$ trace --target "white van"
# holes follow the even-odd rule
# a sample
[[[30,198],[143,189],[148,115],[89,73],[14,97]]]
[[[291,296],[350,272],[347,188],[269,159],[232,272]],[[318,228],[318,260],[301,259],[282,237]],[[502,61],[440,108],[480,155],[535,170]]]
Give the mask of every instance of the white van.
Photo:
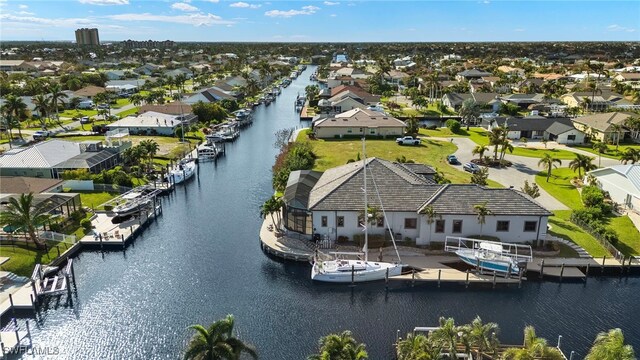
[[[78,104],[78,109],[93,109],[94,105],[92,101],[90,100],[85,100],[87,101],[83,101]]]

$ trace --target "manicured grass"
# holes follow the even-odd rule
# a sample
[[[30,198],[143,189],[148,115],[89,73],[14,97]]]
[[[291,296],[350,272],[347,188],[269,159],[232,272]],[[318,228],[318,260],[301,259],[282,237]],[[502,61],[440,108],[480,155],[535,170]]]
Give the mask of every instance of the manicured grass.
[[[473,130],[472,128],[468,133],[465,129],[461,129],[458,134],[452,133],[450,129],[446,127],[443,127],[432,130],[430,129],[419,128],[419,135],[431,137],[440,137],[444,138],[459,137],[469,137]]]
[[[615,159],[620,159],[622,155],[628,148],[632,148],[640,151],[640,145],[628,144],[620,144],[617,152],[615,149],[615,145],[608,145],[608,150],[604,154],[600,154],[589,145],[573,145],[572,147],[585,151],[589,152],[595,155],[596,157],[600,155],[603,157]]]
[[[6,263],[2,265],[2,270],[12,272],[20,276],[30,277],[32,273],[36,263],[47,264],[57,257],[58,252],[56,249],[57,242],[47,242],[47,247],[48,251],[42,250],[36,250],[34,244],[30,243],[28,245],[21,243],[14,246],[8,245],[3,245],[0,247],[2,256],[11,258]],[[64,244],[61,244],[60,252],[62,253],[66,249]]]
[[[455,152],[457,148],[454,144],[447,142],[423,140],[421,146],[400,146],[392,140],[367,140],[366,146],[367,157],[376,157],[394,162],[399,157],[404,156],[408,160],[429,165],[443,172],[452,183],[470,183],[471,175],[465,172],[458,170],[446,162],[446,156]],[[327,169],[346,164],[349,159],[356,159],[358,155],[362,156],[362,141],[357,139],[327,140],[307,140],[302,132],[297,141],[311,141],[314,153],[318,156],[316,160],[314,170],[323,171]],[[492,187],[503,187],[502,185],[489,179],[488,184]]]
[[[574,242],[583,248],[592,256],[596,258],[611,255],[594,237],[587,233],[578,226],[570,221],[571,210],[560,210],[554,212],[554,216],[549,218],[549,223],[551,226],[549,233],[555,236]]]
[[[518,143],[513,143],[514,147],[514,151],[510,154],[518,156],[541,158],[547,153],[556,158],[566,160],[575,158],[575,153],[566,150],[550,149],[540,149],[525,147],[520,147]],[[489,138],[486,136],[487,132],[481,128],[472,128],[469,130],[471,139],[478,144],[489,146]],[[492,146],[489,147],[493,150]]]
[[[78,112],[83,115],[80,116],[96,116],[98,112],[96,111],[98,110],[90,109],[79,109],[77,110],[73,109],[69,109],[71,110],[66,110],[58,115],[62,117],[69,117],[71,118],[77,116]]]
[[[117,192],[88,192],[76,191],[80,194],[80,198],[83,206],[88,207],[95,209],[100,209],[102,204],[114,198],[119,195]]]
[[[116,104],[111,104],[111,108],[114,109],[118,109],[129,104],[130,104],[130,100],[127,98],[120,98],[116,100]]]
[[[608,223],[609,227],[615,230],[618,235],[618,243],[614,246],[627,256],[636,256],[640,255],[640,233],[628,216],[615,217],[608,217]]]
[[[139,107],[134,107],[134,108],[120,112],[117,114],[115,114],[121,118],[123,118],[127,116],[136,114],[139,110]]]
[[[539,186],[568,207],[572,209],[579,209],[584,208],[578,190],[569,181],[578,174],[567,168],[558,168],[552,170],[551,176],[548,183],[546,180],[547,173],[546,171],[542,171],[537,174],[535,178],[536,182]]]

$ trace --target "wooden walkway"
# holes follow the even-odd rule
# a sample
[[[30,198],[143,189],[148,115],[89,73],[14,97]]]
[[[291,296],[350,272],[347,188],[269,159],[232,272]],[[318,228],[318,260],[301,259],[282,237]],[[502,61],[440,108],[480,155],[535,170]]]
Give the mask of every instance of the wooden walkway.
[[[112,220],[115,214],[111,213],[100,212],[96,213],[96,217],[91,221],[94,227],[94,231],[97,236],[91,235],[87,235],[78,241],[84,245],[94,245],[107,246],[116,245],[123,246],[136,234],[138,230],[155,217],[154,213],[143,214],[139,217],[117,224],[113,224]],[[159,204],[156,208],[157,214],[162,213],[162,209]]]

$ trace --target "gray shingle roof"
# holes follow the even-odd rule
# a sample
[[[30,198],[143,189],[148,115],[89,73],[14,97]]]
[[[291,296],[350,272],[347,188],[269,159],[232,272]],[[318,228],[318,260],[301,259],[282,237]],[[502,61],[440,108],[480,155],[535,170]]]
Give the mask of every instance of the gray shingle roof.
[[[53,139],[47,141],[41,142],[26,148],[16,148],[5,152],[0,158],[0,167],[7,168],[51,168],[58,164],[71,158],[81,153],[79,143]]]
[[[482,204],[486,203],[486,207],[495,215],[510,215],[549,216],[554,215],[547,210],[530,197],[518,191],[512,189],[496,188],[487,188],[472,184],[465,185],[461,184],[444,185],[444,188],[426,201],[420,209],[425,206],[430,205],[434,208],[435,212],[442,215],[449,214],[464,215],[462,214],[472,215],[477,213],[474,210],[474,205]]]
[[[375,158],[368,158],[367,163],[367,192],[369,204],[373,206],[381,207],[380,199],[385,210],[394,211],[416,211],[424,201],[440,188],[440,185],[433,185],[424,178],[395,163]],[[310,194],[309,201],[309,210],[349,210],[356,211],[364,208],[364,199],[363,195],[364,181],[362,173],[362,162],[356,162],[327,170],[316,184]]]
[[[572,130],[575,130],[575,127],[571,124],[566,124],[559,122],[555,122],[545,130],[549,133],[553,135],[559,135]]]

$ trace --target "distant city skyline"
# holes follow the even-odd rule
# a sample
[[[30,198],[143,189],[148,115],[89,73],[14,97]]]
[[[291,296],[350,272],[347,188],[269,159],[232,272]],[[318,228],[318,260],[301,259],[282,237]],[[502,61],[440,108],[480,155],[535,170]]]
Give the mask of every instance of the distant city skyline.
[[[261,1],[187,0],[177,1],[157,0],[96,0],[28,1],[0,0],[0,40],[5,41],[17,40],[38,41],[74,41],[77,28],[99,28],[101,42],[132,40],[214,41],[273,42],[469,42],[494,41],[640,41],[640,1],[511,1],[501,0],[455,1]]]

